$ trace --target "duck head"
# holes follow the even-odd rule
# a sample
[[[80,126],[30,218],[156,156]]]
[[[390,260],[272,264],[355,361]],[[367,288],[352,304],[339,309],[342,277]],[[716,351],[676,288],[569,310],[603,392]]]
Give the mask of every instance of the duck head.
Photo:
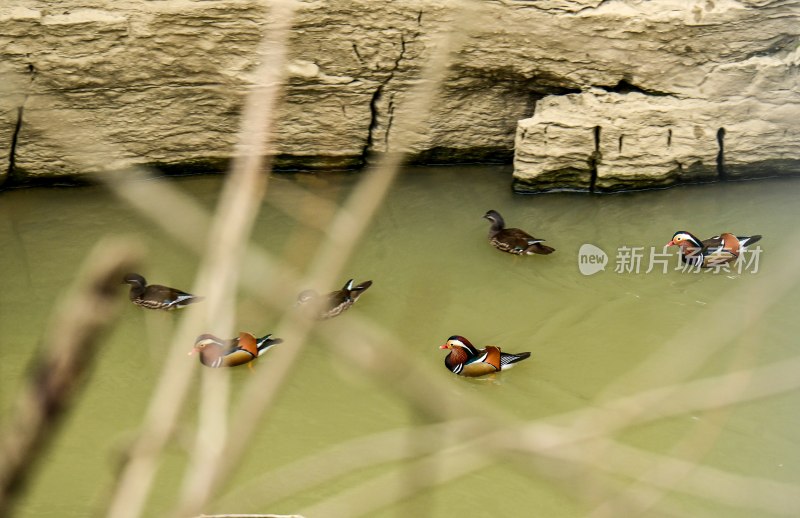
[[[471,344],[469,340],[462,336],[458,335],[454,335],[449,337],[445,343],[438,348],[442,349],[455,350],[462,349],[470,356],[476,355],[478,352],[476,348]]]
[[[225,341],[211,334],[201,334],[196,340],[194,347],[188,354],[189,356],[199,353],[201,364],[209,365],[222,355],[223,348],[225,345]]]
[[[492,222],[492,227],[497,227],[501,229],[504,227],[504,220],[498,212],[494,210],[489,210],[484,214],[483,218],[487,219]]]
[[[123,278],[122,284],[129,284],[135,287],[140,287],[144,288],[146,285],[146,281],[144,277],[139,274],[135,273],[127,273]]]
[[[670,242],[669,242],[664,246],[678,246],[682,248],[702,248],[703,246],[699,239],[690,233],[685,231],[677,231],[673,236]]]

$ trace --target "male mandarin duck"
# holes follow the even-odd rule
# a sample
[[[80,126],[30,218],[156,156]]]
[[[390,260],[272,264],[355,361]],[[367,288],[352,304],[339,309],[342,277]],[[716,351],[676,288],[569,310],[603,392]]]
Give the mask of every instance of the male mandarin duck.
[[[354,280],[350,278],[340,290],[329,293],[323,296],[325,300],[323,300],[317,319],[326,319],[334,317],[340,314],[351,307],[358,299],[372,284],[371,280],[365,281],[353,287]],[[306,290],[298,294],[297,305],[302,305],[317,300],[320,296],[315,290]]]
[[[462,336],[455,335],[448,338],[445,344],[441,345],[439,349],[450,349],[449,353],[445,359],[445,365],[452,372],[463,376],[476,377],[510,368],[515,363],[530,357],[530,352],[513,353],[503,353],[499,347],[488,346],[483,349],[478,349]]]
[[[130,300],[135,304],[150,309],[155,309],[172,310],[182,308],[190,304],[200,301],[204,297],[199,297],[182,291],[177,289],[155,284],[151,285],[147,285],[145,278],[137,273],[128,273],[123,279],[123,283],[131,285],[129,296]]]
[[[237,338],[226,340],[210,334],[203,334],[198,337],[193,348],[188,355],[192,355],[197,351],[201,363],[206,366],[214,368],[225,367],[232,367],[248,363],[252,369],[251,362],[266,352],[270,347],[282,343],[283,339],[271,338],[271,333],[257,339],[252,333],[241,332]]]
[[[489,242],[496,248],[502,251],[517,255],[528,255],[537,254],[546,255],[555,251],[555,249],[542,244],[543,239],[536,238],[518,228],[505,228],[505,223],[501,215],[496,210],[489,210],[483,217],[492,222],[488,235]]]
[[[681,259],[685,263],[692,266],[707,267],[719,266],[735,260],[739,257],[740,252],[747,246],[757,242],[761,239],[762,235],[746,236],[736,236],[730,233],[724,233],[702,241],[692,234],[685,231],[677,231],[665,246],[679,246]]]

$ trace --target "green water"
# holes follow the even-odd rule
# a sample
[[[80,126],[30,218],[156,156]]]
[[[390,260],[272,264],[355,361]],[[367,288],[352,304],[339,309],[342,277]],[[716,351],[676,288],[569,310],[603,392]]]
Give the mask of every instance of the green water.
[[[515,418],[527,420],[553,416],[590,406],[598,395],[676,336],[692,342],[691,328],[721,309],[727,326],[743,321],[758,306],[773,304],[742,339],[735,339],[685,375],[692,380],[797,356],[800,304],[792,289],[770,301],[740,296],[757,283],[787,284],[774,272],[796,260],[798,251],[780,246],[797,231],[800,181],[793,179],[683,187],[670,190],[599,196],[569,193],[530,197],[512,195],[507,167],[410,168],[401,175],[368,230],[344,277],[375,281],[351,312],[371,317],[404,340],[408,353],[437,366],[450,391],[439,395],[457,410],[462,400],[483,397]],[[95,242],[107,234],[136,234],[149,250],[143,272],[149,281],[189,288],[199,260],[102,188],[20,190],[0,193],[0,259],[3,288],[0,292],[0,414],[5,422],[28,363],[38,345],[53,305]],[[129,305],[102,348],[86,390],[45,458],[16,515],[24,517],[97,515],[107,498],[125,446],[132,439],[160,370],[162,354],[179,314],[151,312]],[[265,419],[226,491],[264,472],[346,440],[426,422],[388,388],[365,378],[322,346],[307,348],[272,413]],[[622,442],[651,452],[668,453],[703,424],[715,428],[714,440],[700,448],[700,462],[732,473],[792,484],[800,484],[800,395],[794,392],[735,406],[720,417],[696,412],[636,427],[616,435]],[[409,516],[582,516],[630,482],[624,478],[598,475],[587,485],[544,467],[537,475],[504,461],[370,515],[384,517]],[[254,241],[303,268],[309,264],[320,237],[268,202],[278,200],[290,208],[309,205],[304,189],[339,204],[360,178],[358,174],[274,176],[253,234]],[[704,238],[724,231],[764,235],[757,273],[692,273],[659,269],[645,274],[651,246],[659,252],[676,230],[689,230]],[[477,345],[496,344],[511,352],[532,351],[533,358],[485,382],[460,379],[445,369],[439,345],[451,334],[463,334]],[[518,258],[492,249],[486,238],[489,223],[480,217],[491,207],[503,213],[509,226],[521,226],[557,249],[553,255]],[[270,491],[260,487],[234,509],[211,507],[208,512],[296,512],[386,468],[357,473],[261,508],[259,496]],[[167,511],[178,488],[192,421],[187,416],[157,481],[146,515],[156,517]],[[769,516],[766,512],[730,506],[672,491],[655,503],[650,515],[709,516]],[[167,180],[210,208],[216,203],[223,177],[211,176]],[[243,295],[238,302],[238,328],[267,333],[276,323],[259,304]],[[578,270],[578,249],[585,242],[599,247],[610,256],[605,270],[587,277]],[[617,251],[622,246],[645,248],[640,272],[615,272]],[[672,375],[655,373],[642,386],[614,386],[620,395],[672,383]],[[232,374],[235,388],[250,374],[243,367]]]

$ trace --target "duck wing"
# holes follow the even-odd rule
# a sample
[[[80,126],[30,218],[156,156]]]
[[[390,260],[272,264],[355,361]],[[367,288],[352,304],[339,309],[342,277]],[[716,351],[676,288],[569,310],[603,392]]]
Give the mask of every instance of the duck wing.
[[[184,307],[189,304],[200,301],[203,298],[180,290],[160,285],[148,285],[145,290],[141,298],[143,302],[147,302],[148,307],[152,307],[162,309],[175,309]]]
[[[541,241],[522,230],[517,228],[505,228],[507,229],[500,230],[497,235],[501,236],[505,239],[510,239],[519,240],[528,243],[532,242]]]
[[[465,361],[457,373],[470,377],[477,377],[496,372],[500,369],[500,352],[497,347],[489,346],[484,349],[479,349],[477,355],[471,357]]]
[[[372,284],[372,280],[367,280],[353,287],[349,291],[349,295],[354,301],[358,299],[362,293],[368,289]]]
[[[232,346],[222,355],[222,364],[226,366],[235,366],[250,362],[259,355],[258,347],[256,338],[252,334],[241,332],[237,339],[232,340]]]
[[[251,361],[256,357],[248,351],[241,349],[236,349],[230,351],[221,358],[223,366],[227,366],[231,367],[241,365],[247,363]]]
[[[509,368],[515,363],[521,361],[530,357],[531,353],[529,352],[523,352],[521,353],[501,353],[501,370]]]
[[[283,343],[283,339],[277,338],[272,338],[272,334],[267,334],[257,340],[257,344],[258,356],[260,356],[266,352],[270,348],[275,345]]]
[[[737,236],[737,240],[738,239],[742,248],[749,246],[761,240],[762,236],[760,235],[754,235],[752,236]]]

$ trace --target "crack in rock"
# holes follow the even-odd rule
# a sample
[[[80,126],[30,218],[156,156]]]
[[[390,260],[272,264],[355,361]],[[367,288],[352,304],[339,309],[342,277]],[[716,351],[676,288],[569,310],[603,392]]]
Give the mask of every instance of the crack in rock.
[[[30,89],[36,76],[36,68],[31,62],[27,66],[27,71],[30,76],[28,84],[28,90],[26,91],[21,104],[17,108],[17,117],[11,139],[8,160],[8,165],[5,178],[2,183],[14,178],[16,173],[16,154],[19,138],[23,123],[24,107],[30,94]]]
[[[384,90],[393,79],[402,62],[405,58],[407,49],[405,35],[401,33],[400,38],[400,51],[392,67],[388,72],[386,76],[380,83],[373,94],[370,103],[370,121],[365,145],[362,152],[362,162],[366,162],[367,156],[373,149],[380,123],[379,119],[380,115],[379,104],[382,98]],[[393,101],[394,97],[392,94],[388,102],[386,127],[384,131],[382,140],[386,149],[389,147],[389,134],[393,123],[395,106]],[[421,19],[421,11],[418,19]]]
[[[718,144],[719,149],[716,162],[717,164],[717,173],[720,180],[725,180],[727,177],[724,161],[724,139],[726,131],[724,127],[720,127],[717,132],[716,136]]]

